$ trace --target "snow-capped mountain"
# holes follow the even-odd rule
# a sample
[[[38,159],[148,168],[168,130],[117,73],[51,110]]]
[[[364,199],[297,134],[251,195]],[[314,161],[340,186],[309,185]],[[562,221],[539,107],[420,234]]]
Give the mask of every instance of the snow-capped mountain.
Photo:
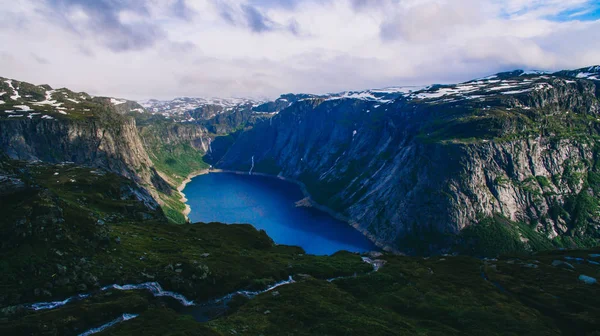
[[[106,97],[95,97],[83,92],[75,92],[65,88],[54,89],[47,85],[37,85],[12,79],[0,77],[0,113],[0,118],[4,117],[14,119],[22,118],[35,119],[40,118],[50,120],[57,118],[70,118],[93,117],[100,113],[108,108],[120,114],[135,112],[141,113],[145,111],[142,106],[133,101]]]
[[[149,112],[160,114],[167,116],[183,115],[198,110],[205,110],[206,118],[228,111],[230,111],[239,106],[257,105],[263,102],[262,101],[246,98],[199,98],[182,97],[164,101],[152,99],[138,102]]]

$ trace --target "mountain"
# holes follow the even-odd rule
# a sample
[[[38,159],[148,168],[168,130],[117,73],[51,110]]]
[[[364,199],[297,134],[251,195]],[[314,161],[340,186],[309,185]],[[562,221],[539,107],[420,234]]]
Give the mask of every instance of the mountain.
[[[513,71],[454,85],[436,85],[409,92],[400,92],[397,99],[378,98],[369,92],[307,97],[296,101],[267,121],[259,123],[239,136],[235,143],[208,161],[223,169],[248,171],[254,160],[254,171],[292,178],[304,183],[316,202],[336,211],[373,240],[386,248],[412,253],[457,248],[481,252],[496,240],[507,242],[498,246],[513,246],[527,250],[556,246],[594,245],[600,237],[598,159],[600,152],[597,143],[600,126],[599,103],[600,84],[590,72],[599,68],[592,67],[579,70],[544,74],[536,72]],[[496,230],[497,237],[487,242],[472,238],[472,233],[483,236]]]
[[[185,121],[192,121],[200,119],[209,119],[215,116],[223,113],[230,112],[241,107],[252,106],[258,105],[262,102],[256,100],[243,98],[196,98],[182,97],[167,101],[162,101],[151,99],[139,103],[150,112],[174,118]]]
[[[552,74],[518,70],[454,85],[434,85],[422,88],[395,88],[317,95],[288,93],[271,102],[241,104],[217,113],[197,111],[201,116],[189,122],[189,116],[154,114],[138,103],[117,98],[101,97],[1,78],[0,86],[0,335],[88,335],[94,333],[117,335],[279,335],[283,332],[296,335],[470,335],[491,334],[594,335],[600,327],[600,300],[596,294],[600,257],[598,246],[600,175],[598,137],[600,131],[598,66]],[[189,175],[208,168],[210,163],[220,168],[277,175],[300,181],[312,196],[312,205],[333,211],[391,252],[371,252],[360,255],[342,251],[330,256],[308,256],[302,248],[276,244],[266,233],[247,224],[186,223],[181,195],[175,190]]]
[[[164,190],[168,188],[154,169],[139,137],[134,119],[125,116],[126,113],[137,113],[144,112],[143,108],[135,102],[105,97],[93,97],[85,93],[77,93],[64,88],[55,90],[47,85],[36,85],[0,77],[0,149],[13,159],[30,160],[39,160],[52,163],[71,162],[103,168],[127,177],[148,187]]]

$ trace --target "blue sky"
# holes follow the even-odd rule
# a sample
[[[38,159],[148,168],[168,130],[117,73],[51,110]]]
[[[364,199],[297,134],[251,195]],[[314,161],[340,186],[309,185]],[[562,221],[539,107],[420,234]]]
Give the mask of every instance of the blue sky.
[[[555,15],[551,15],[547,18],[550,20],[559,21],[571,21],[575,20],[586,21],[595,21],[600,19],[600,1],[595,3],[591,2],[579,8],[575,8],[563,11]]]
[[[0,0],[0,76],[86,91],[95,94],[137,99],[157,98],[168,99],[179,96],[252,97],[275,97],[284,92],[302,92],[319,93],[391,86],[457,82],[497,72],[519,68],[553,70],[582,67],[600,63],[600,1],[576,0]]]

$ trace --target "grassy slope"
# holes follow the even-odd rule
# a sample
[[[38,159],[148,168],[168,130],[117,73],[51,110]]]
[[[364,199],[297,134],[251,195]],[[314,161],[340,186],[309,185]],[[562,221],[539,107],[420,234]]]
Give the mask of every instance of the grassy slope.
[[[148,114],[137,114],[135,115],[140,135],[144,141],[145,147],[155,167],[169,182],[173,187],[173,193],[169,195],[162,193],[160,194],[164,212],[170,222],[181,224],[186,222],[183,212],[185,206],[180,200],[180,196],[176,189],[185,179],[188,176],[194,172],[208,168],[208,164],[204,162],[203,157],[204,153],[193,147],[191,143],[174,139],[169,139],[172,141],[165,141],[164,137],[168,134],[167,130],[175,125],[171,120],[164,120],[162,116],[152,116]],[[195,125],[177,125],[177,127],[198,127]]]
[[[593,276],[600,275],[598,266],[576,265],[576,272],[550,266],[553,260],[562,259],[563,255],[588,256],[585,251],[544,255],[509,257],[487,262],[469,257],[438,257],[427,259],[386,255],[387,264],[377,273],[330,283],[313,280],[281,288],[278,296],[265,294],[251,301],[226,318],[210,322],[211,326],[225,334],[232,330],[244,335],[444,335],[482,334],[501,335],[513,334],[550,335],[591,332],[598,328],[600,301],[594,295],[598,285],[586,285],[576,280],[580,272]]]

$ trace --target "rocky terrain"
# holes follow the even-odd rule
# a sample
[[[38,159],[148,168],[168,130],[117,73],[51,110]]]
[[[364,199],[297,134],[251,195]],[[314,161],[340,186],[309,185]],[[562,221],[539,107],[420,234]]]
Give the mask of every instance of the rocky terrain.
[[[598,160],[598,132],[600,128],[598,66],[552,74],[518,71],[500,74],[455,85],[437,85],[415,90],[396,89],[304,97],[286,107],[273,117],[240,134],[237,141],[217,155],[206,159],[219,168],[248,171],[254,162],[254,171],[292,178],[304,183],[315,201],[341,213],[356,227],[382,246],[410,253],[445,250],[455,245],[466,246],[463,241],[474,234],[485,236],[483,223],[494,222],[488,229],[501,231],[502,241],[511,241],[511,246],[527,250],[561,246],[594,246],[600,236]],[[218,146],[221,139],[216,138],[212,146]],[[482,238],[481,245],[493,243]]]
[[[198,120],[206,120],[214,117],[220,114],[227,113],[240,109],[249,108],[260,105],[262,102],[258,100],[243,98],[198,98],[182,97],[167,101],[163,101],[152,99],[139,102],[148,112],[165,116],[188,122],[192,122]]]

